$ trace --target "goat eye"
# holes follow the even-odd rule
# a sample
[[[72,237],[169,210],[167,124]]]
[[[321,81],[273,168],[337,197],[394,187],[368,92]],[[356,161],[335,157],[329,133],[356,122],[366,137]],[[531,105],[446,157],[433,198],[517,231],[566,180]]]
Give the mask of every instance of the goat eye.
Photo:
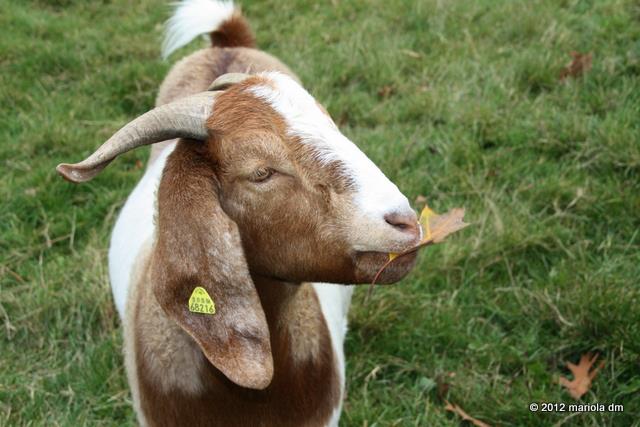
[[[249,181],[256,183],[264,182],[265,181],[269,179],[275,172],[273,169],[269,168],[262,168],[255,170],[249,177]]]

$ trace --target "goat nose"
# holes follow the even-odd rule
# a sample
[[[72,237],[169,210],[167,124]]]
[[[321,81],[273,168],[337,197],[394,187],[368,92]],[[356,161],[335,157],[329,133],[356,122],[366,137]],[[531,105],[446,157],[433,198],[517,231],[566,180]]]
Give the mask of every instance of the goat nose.
[[[400,212],[392,212],[383,216],[386,222],[397,230],[402,232],[409,233],[416,235],[420,232],[416,213],[411,210],[410,211]]]

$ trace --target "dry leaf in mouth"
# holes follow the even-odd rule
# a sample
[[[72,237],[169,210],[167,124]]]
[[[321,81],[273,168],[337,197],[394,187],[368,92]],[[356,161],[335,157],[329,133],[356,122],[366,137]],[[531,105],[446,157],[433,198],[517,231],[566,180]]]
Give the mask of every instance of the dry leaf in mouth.
[[[597,354],[592,356],[588,353],[581,356],[579,363],[576,365],[569,362],[567,364],[568,369],[572,372],[574,379],[571,381],[564,377],[559,378],[558,382],[568,390],[571,396],[575,399],[579,399],[588,392],[591,387],[592,382],[598,372],[604,365],[604,360],[596,367],[593,370],[591,369],[598,358]]]
[[[426,246],[442,242],[448,236],[470,225],[463,221],[464,213],[464,208],[455,208],[444,214],[438,215],[425,204],[420,216],[419,223],[423,232],[422,240],[415,246],[400,253],[389,253],[389,259],[379,270],[376,274],[372,282],[368,294],[370,295],[373,287],[381,274],[394,260],[400,257],[416,251]]]
[[[460,208],[453,209],[442,215],[437,214],[426,205],[422,211],[419,220],[423,233],[422,240],[414,247],[399,253],[390,253],[388,258],[392,261],[398,257],[415,251],[420,248],[428,245],[442,242],[448,236],[464,228],[470,224],[463,222],[464,213],[464,209]],[[386,264],[383,269],[387,266]]]
[[[446,400],[445,401],[446,405],[445,406],[445,410],[452,412],[456,414],[464,420],[469,422],[478,427],[490,427],[490,425],[483,422],[473,417],[468,414],[457,405],[453,404]]]

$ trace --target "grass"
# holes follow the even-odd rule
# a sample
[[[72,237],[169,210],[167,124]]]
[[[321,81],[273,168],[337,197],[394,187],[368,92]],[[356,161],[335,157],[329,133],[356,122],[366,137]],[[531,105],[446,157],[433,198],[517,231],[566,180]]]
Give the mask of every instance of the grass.
[[[640,8],[634,0],[590,1],[490,1],[463,2],[379,0],[317,2],[306,0],[285,2],[248,0],[241,2],[255,29],[260,47],[288,62],[343,129],[411,199],[423,194],[437,211],[463,205],[474,225],[442,245],[424,251],[414,272],[398,286],[378,288],[366,303],[364,287],[356,292],[347,344],[348,394],[342,419],[344,426],[459,425],[460,421],[443,407],[446,398],[482,421],[503,426],[607,426],[640,425],[640,285]],[[106,269],[106,250],[115,215],[142,172],[146,149],[123,156],[94,181],[78,187],[65,182],[53,173],[57,162],[81,160],[124,123],[153,106],[155,91],[173,61],[203,44],[197,41],[166,62],[159,60],[161,25],[169,13],[163,1],[34,1],[0,0],[0,168],[0,320],[0,425],[132,425],[135,421],[122,363],[119,322],[111,300]],[[554,379],[568,373],[564,364],[587,352],[598,352],[607,363],[582,401],[624,404],[624,413],[529,413],[529,402],[573,402]],[[573,51],[593,52],[593,69],[563,83],[557,78]]]

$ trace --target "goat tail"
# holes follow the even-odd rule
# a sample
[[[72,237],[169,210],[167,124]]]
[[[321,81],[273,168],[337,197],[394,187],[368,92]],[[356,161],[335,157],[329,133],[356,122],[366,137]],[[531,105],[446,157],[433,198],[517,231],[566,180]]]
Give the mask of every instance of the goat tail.
[[[165,59],[176,50],[185,45],[200,35],[209,34],[213,47],[255,47],[255,38],[248,22],[231,0],[185,0],[175,3],[176,7],[172,17],[167,21],[165,29],[165,36],[162,47],[162,55]]]

